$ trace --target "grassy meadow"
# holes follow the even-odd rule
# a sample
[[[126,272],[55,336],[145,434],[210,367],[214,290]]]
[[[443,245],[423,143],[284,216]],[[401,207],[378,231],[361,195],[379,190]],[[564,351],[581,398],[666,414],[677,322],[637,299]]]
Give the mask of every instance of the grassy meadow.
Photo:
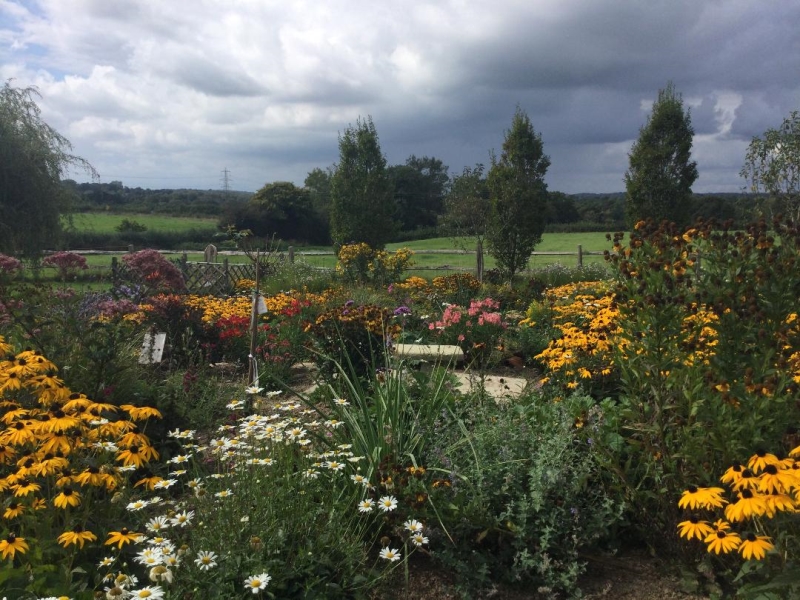
[[[144,225],[149,231],[178,232],[183,232],[195,229],[216,229],[217,219],[194,217],[178,217],[166,215],[150,214],[119,214],[100,212],[94,213],[82,213],[71,215],[71,227],[78,231],[88,231],[98,233],[114,233],[124,219]]]

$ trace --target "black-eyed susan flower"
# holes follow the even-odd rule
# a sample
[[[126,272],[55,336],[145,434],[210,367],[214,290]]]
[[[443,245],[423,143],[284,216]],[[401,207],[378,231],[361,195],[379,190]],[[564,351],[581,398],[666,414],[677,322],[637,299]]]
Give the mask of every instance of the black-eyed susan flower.
[[[737,462],[727,469],[720,479],[722,483],[730,485],[734,485],[738,482],[745,467],[741,463]]]
[[[744,489],[749,489],[753,490],[758,489],[759,483],[759,479],[757,475],[755,475],[751,469],[745,468],[741,473],[740,478],[732,484],[732,488],[737,491]]]
[[[43,428],[46,432],[55,433],[63,433],[75,427],[79,427],[81,423],[80,419],[66,413],[60,408],[53,408],[49,414],[50,418],[45,424]]]
[[[35,433],[31,425],[30,421],[17,421],[2,433],[2,443],[17,446],[23,446],[27,443],[36,443],[36,438]]]
[[[40,451],[44,453],[59,454],[66,456],[70,455],[73,449],[72,438],[70,436],[62,434],[52,434],[42,441],[39,447]]]
[[[57,538],[57,542],[66,548],[70,545],[76,545],[82,548],[87,541],[91,542],[97,540],[97,536],[90,531],[86,530],[85,531],[81,525],[76,525],[72,530],[64,532]]]
[[[19,503],[15,502],[11,502],[6,508],[3,514],[3,519],[12,519],[17,517],[21,515],[25,512],[25,506]]]
[[[3,560],[10,558],[13,560],[17,552],[24,554],[30,548],[24,538],[18,537],[13,533],[9,533],[5,539],[0,540],[0,554]]]
[[[704,540],[707,545],[707,549],[709,553],[713,552],[717,554],[730,552],[737,549],[741,543],[741,538],[737,533],[719,529],[711,534]]]
[[[768,465],[775,465],[780,461],[775,455],[759,449],[748,461],[748,468],[755,474],[760,473]]]
[[[738,549],[744,559],[748,560],[752,559],[759,560],[763,559],[768,551],[774,548],[771,539],[767,536],[757,536],[752,533],[748,533],[742,540]]]
[[[109,537],[103,545],[109,545],[118,544],[118,548],[121,549],[124,545],[137,542],[144,536],[140,533],[130,532],[127,528],[123,528],[119,531],[112,531],[108,533]]]
[[[678,524],[679,535],[689,540],[693,539],[695,537],[699,540],[703,540],[716,531],[714,529],[707,521],[700,521],[696,516],[693,516],[689,519]]]
[[[765,500],[767,507],[766,514],[770,519],[778,512],[794,512],[799,508],[794,499],[787,494],[772,493],[765,496]]]
[[[72,478],[75,482],[83,486],[101,487],[105,487],[112,490],[116,485],[114,478],[111,474],[103,472],[97,467],[92,466]]]
[[[758,489],[762,493],[768,494],[775,493],[786,493],[800,483],[794,473],[789,469],[779,469],[777,464],[768,464],[763,470],[761,474]]]
[[[722,507],[726,501],[721,495],[725,491],[721,488],[715,487],[703,488],[699,488],[695,486],[689,486],[687,490],[683,491],[678,504],[680,508],[699,509],[717,508]]]
[[[739,492],[739,499],[734,503],[728,505],[725,509],[725,515],[728,520],[735,522],[750,518],[756,516],[760,516],[765,514],[767,510],[767,503],[763,495],[755,493],[749,489],[744,489]]]
[[[22,479],[15,485],[11,486],[14,491],[14,496],[19,497],[23,497],[28,495],[41,489],[41,487],[38,483],[30,481],[26,479]]]
[[[119,452],[115,460],[123,462],[123,466],[134,466],[138,468],[153,460],[157,460],[159,456],[158,452],[152,446],[146,445],[141,446],[133,446]]]
[[[53,500],[53,504],[58,508],[66,509],[69,507],[73,507],[78,506],[81,502],[81,497],[80,493],[74,490],[70,486],[65,486],[57,496]]]
[[[135,406],[126,404],[119,407],[129,413],[131,419],[135,421],[145,420],[152,417],[160,419],[162,418],[162,414],[157,409],[150,407],[135,407]]]

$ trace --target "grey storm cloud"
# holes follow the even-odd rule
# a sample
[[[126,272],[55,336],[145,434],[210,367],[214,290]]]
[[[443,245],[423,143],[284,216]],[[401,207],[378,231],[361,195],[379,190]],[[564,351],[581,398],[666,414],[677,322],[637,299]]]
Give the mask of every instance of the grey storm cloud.
[[[498,151],[517,105],[528,113],[553,162],[547,176],[549,188],[570,193],[622,191],[628,153],[659,90],[672,80],[690,110],[696,133],[694,155],[700,174],[695,191],[740,191],[743,183],[738,176],[748,142],[800,106],[800,52],[796,32],[800,27],[800,4],[778,0],[652,0],[495,0],[407,0],[390,4],[352,0],[238,0],[111,1],[105,0],[0,0],[0,77],[40,89],[43,114],[106,179],[147,187],[218,187],[220,170],[229,168],[237,188],[253,190],[273,180],[302,182],[309,170],[336,162],[338,134],[360,117],[373,116],[388,161],[401,164],[411,154],[437,156],[455,173],[476,163],[488,163],[490,150]]]

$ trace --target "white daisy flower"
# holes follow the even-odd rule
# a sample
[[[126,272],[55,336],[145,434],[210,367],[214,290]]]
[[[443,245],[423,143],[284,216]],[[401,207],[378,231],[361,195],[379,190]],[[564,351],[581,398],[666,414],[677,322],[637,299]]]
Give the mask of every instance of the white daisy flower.
[[[194,562],[201,570],[206,571],[212,568],[217,566],[217,556],[214,552],[208,551],[201,551],[197,553],[197,557]]]
[[[400,560],[402,554],[396,549],[392,549],[388,547],[384,547],[380,552],[379,556],[384,559],[393,562]]]
[[[261,590],[265,589],[271,578],[267,573],[261,573],[261,574],[248,577],[245,581],[245,588],[251,590],[254,595],[259,593]]]
[[[383,512],[389,512],[393,510],[397,507],[397,501],[395,497],[391,496],[384,496],[380,498],[378,505]]]

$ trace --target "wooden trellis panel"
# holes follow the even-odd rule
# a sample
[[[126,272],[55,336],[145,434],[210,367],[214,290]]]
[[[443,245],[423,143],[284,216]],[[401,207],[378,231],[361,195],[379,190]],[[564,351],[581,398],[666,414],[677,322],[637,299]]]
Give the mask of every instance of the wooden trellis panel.
[[[228,264],[227,259],[222,263],[189,262],[182,259],[171,260],[182,274],[188,292],[193,294],[214,295],[220,296],[230,294],[233,290],[236,283],[241,279],[256,280],[255,264]],[[112,265],[113,280],[115,284],[126,283],[140,283],[124,262],[113,260]]]

